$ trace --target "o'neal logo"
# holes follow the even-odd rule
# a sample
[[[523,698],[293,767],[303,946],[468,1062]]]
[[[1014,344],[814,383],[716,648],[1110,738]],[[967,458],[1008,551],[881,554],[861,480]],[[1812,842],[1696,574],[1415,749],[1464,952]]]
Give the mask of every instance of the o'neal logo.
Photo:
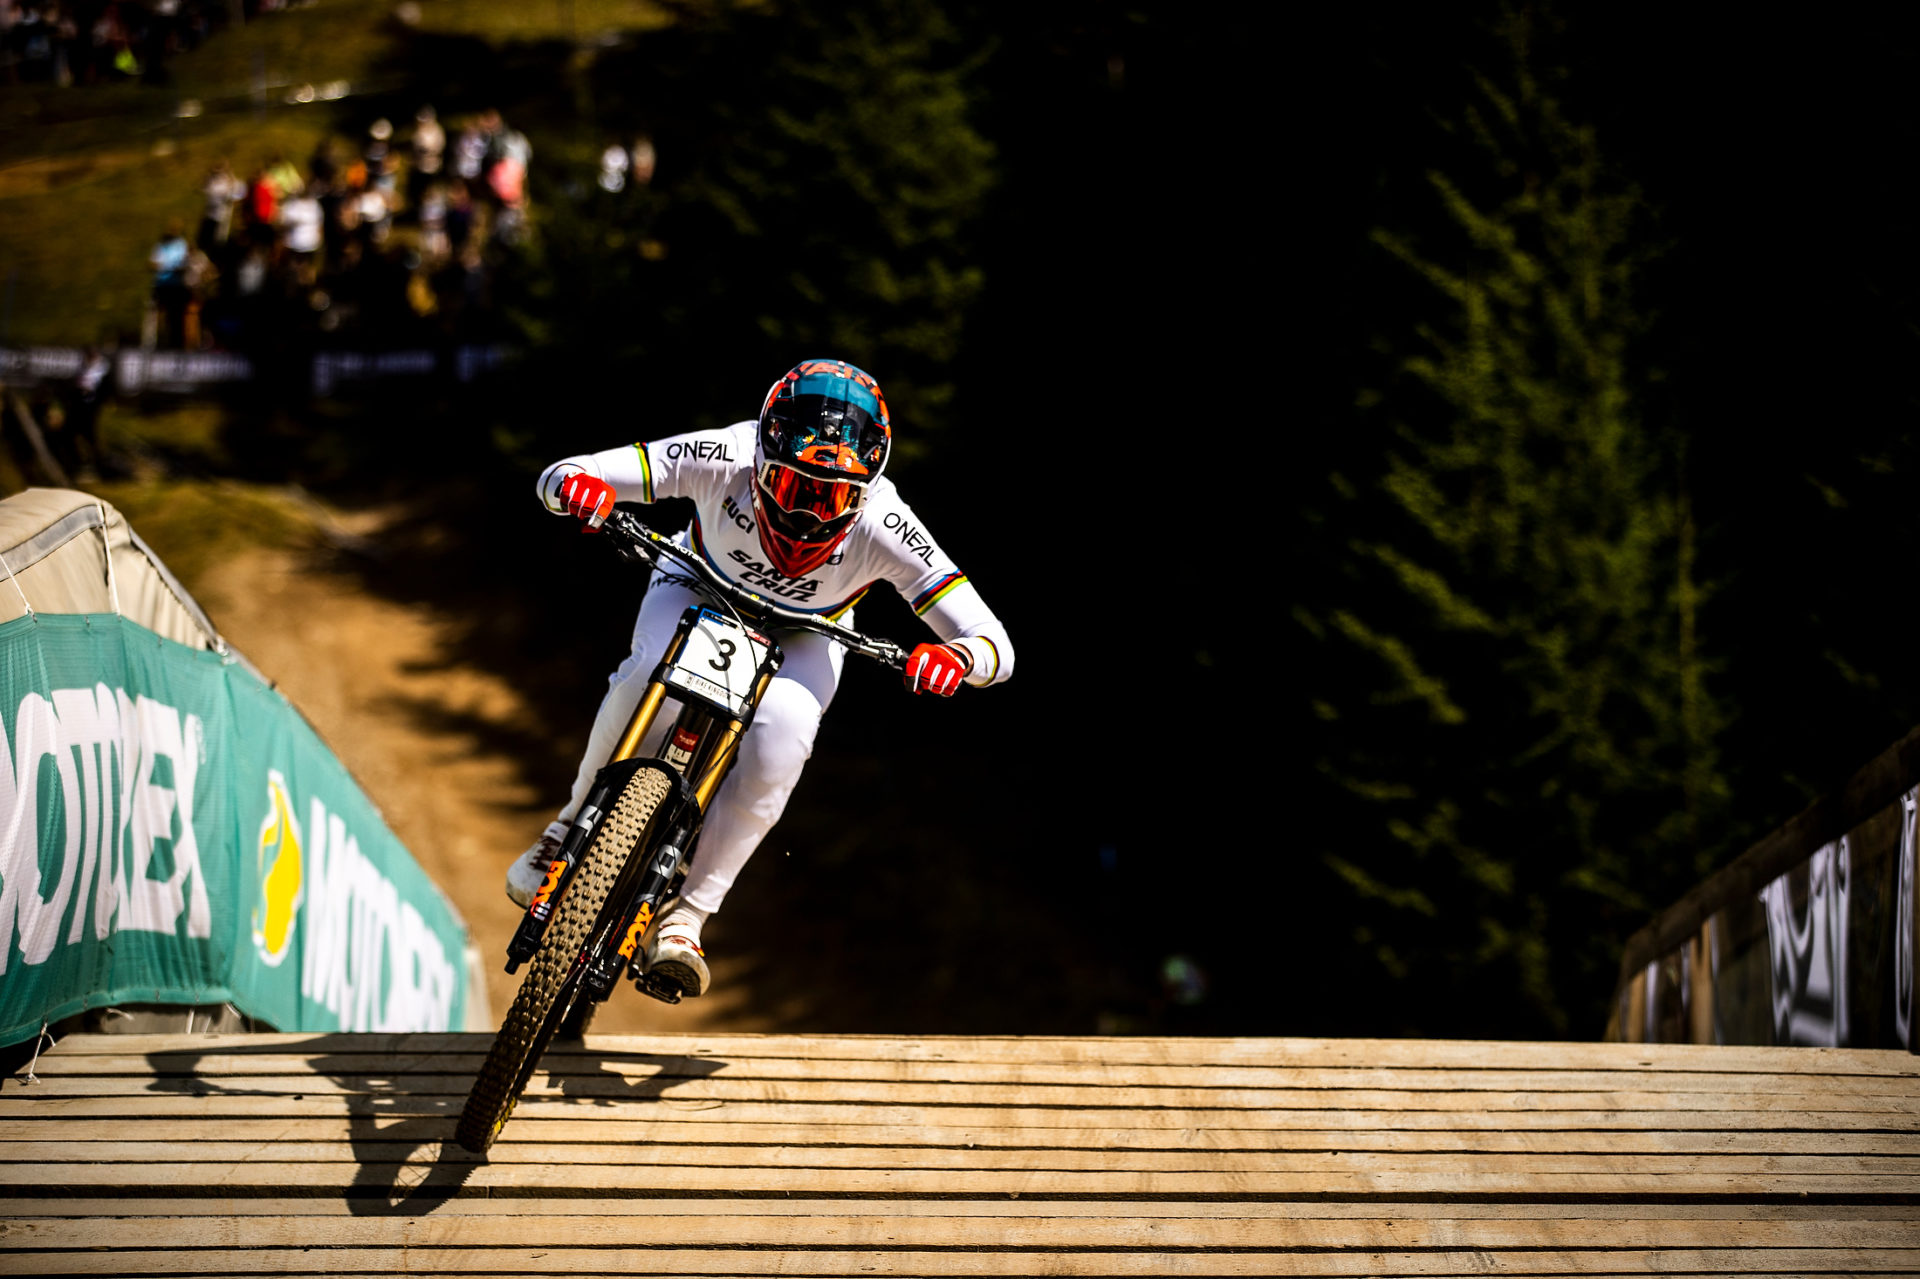
[[[666,445],[665,454],[669,460],[696,460],[700,461],[717,460],[731,463],[734,459],[725,441],[700,440],[670,443]]]
[[[268,811],[261,824],[256,849],[261,891],[252,916],[252,938],[263,962],[269,966],[279,966],[290,949],[304,893],[305,881],[301,832],[281,772],[270,770],[268,776]]]
[[[930,537],[897,511],[889,511],[883,516],[882,525],[889,531],[894,532],[908,552],[931,566],[934,545]]]

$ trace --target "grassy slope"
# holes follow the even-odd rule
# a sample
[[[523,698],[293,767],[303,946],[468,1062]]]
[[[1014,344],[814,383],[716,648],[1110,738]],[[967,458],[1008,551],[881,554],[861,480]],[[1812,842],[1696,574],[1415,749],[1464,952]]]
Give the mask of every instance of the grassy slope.
[[[345,80],[350,88],[398,88],[393,67],[403,38],[387,0],[323,0],[307,7],[265,16],[169,63],[173,83],[164,88],[118,83],[68,89],[28,86],[0,91],[0,305],[7,313],[7,343],[78,344],[112,333],[137,333],[149,283],[146,257],[160,229],[177,218],[190,233],[200,213],[199,183],[210,166],[223,156],[243,171],[278,152],[303,162],[351,102],[287,105],[287,86]],[[420,25],[425,30],[476,35],[496,41],[567,37],[589,41],[602,31],[660,27],[667,16],[647,0],[424,0]],[[188,98],[203,104],[202,115],[181,120],[176,108]],[[269,86],[267,106],[250,102],[257,75]],[[419,86],[425,101],[433,86]]]

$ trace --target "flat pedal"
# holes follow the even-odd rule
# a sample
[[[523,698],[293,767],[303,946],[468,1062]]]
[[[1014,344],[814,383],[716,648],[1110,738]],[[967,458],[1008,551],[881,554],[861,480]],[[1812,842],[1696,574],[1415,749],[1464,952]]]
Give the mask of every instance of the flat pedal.
[[[668,1004],[678,1004],[683,998],[683,987],[678,983],[650,972],[645,972],[634,976],[634,984],[639,991]]]

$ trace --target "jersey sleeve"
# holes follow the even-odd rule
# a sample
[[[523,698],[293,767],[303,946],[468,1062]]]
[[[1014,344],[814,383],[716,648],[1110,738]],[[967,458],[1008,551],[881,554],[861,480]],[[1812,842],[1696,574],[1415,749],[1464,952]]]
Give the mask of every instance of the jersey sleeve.
[[[972,663],[966,682],[980,688],[1002,682],[1012,674],[1014,654],[1005,628],[969,580],[923,529],[903,502],[894,501],[880,513],[879,543],[886,552],[886,577],[939,639],[966,652]]]
[[[965,682],[982,687],[1002,682],[1013,673],[1013,650],[1006,629],[965,576],[956,569],[927,585],[919,595],[908,598],[927,602],[914,604],[915,611],[942,640],[968,653],[972,663]]]
[[[745,423],[722,429],[696,432],[562,459],[544,469],[537,483],[538,500],[552,513],[566,513],[558,491],[569,475],[584,471],[608,483],[614,489],[616,501],[649,504],[666,498],[715,499],[730,477],[743,465],[751,465],[751,435],[741,429],[752,425]]]

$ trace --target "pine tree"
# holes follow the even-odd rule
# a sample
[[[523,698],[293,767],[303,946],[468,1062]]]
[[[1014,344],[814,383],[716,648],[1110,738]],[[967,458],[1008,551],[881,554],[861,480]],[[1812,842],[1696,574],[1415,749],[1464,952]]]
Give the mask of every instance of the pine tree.
[[[1635,362],[1647,318],[1633,294],[1651,219],[1638,189],[1609,172],[1593,129],[1572,119],[1539,64],[1532,18],[1509,10],[1497,26],[1505,70],[1475,77],[1473,101],[1449,127],[1460,160],[1427,176],[1446,230],[1428,242],[1383,229],[1376,242],[1430,288],[1430,316],[1398,350],[1386,389],[1361,397],[1365,418],[1391,427],[1374,483],[1347,486],[1344,586],[1303,620],[1319,642],[1331,686],[1316,696],[1344,832],[1324,858],[1361,902],[1358,933],[1380,973],[1440,1000],[1472,991],[1472,1003],[1448,1009],[1449,1024],[1583,1030],[1607,989],[1622,936],[1694,876],[1702,820],[1725,799],[1714,748],[1721,715],[1709,691],[1695,623],[1699,602],[1678,439],[1644,417],[1648,373]]]
[[[767,380],[799,359],[829,355],[859,363],[879,376],[897,416],[914,422],[902,453],[921,449],[953,392],[948,367],[958,350],[965,315],[983,283],[967,242],[993,180],[993,147],[974,127],[977,59],[933,0],[868,0],[840,6],[790,0],[775,6],[694,15],[596,59],[592,96],[601,125],[614,134],[647,130],[658,143],[661,170],[651,190],[565,203],[549,211],[542,247],[553,327],[539,336],[576,356],[673,375],[654,379],[650,401],[657,411],[682,413],[675,426],[719,425],[700,416],[765,388],[738,382],[741,369],[763,370]],[[573,160],[575,172],[593,162],[585,153]]]

